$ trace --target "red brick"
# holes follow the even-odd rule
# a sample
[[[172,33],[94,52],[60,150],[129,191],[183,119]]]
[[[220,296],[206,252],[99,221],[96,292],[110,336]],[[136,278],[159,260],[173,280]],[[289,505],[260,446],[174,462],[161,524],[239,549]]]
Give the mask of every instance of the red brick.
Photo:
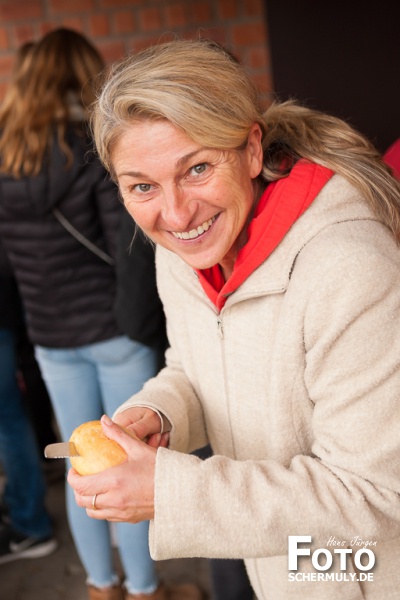
[[[264,23],[260,20],[261,21],[256,23],[250,24],[242,24],[233,26],[232,29],[233,43],[240,45],[251,45],[265,42],[266,37],[266,33]]]
[[[222,44],[227,44],[227,29],[222,27],[210,27],[208,28],[204,27],[199,30],[196,35],[191,37],[197,38],[213,40],[215,42]]]
[[[244,0],[244,11],[246,15],[251,16],[255,16],[257,15],[264,16],[264,7],[263,0]]]
[[[173,32],[163,32],[161,35],[157,36],[155,43],[167,43],[167,42],[176,40],[177,37],[175,33]]]
[[[218,0],[218,6],[219,14],[222,19],[231,19],[236,17],[237,15],[237,8],[236,4],[237,3],[232,0]]]
[[[1,27],[0,30],[0,50],[4,50],[8,48],[9,48],[9,40],[8,33],[4,27]]]
[[[194,40],[201,39],[206,37],[210,37],[211,36],[207,36],[206,31],[204,28],[186,28],[181,32],[180,32],[179,36],[181,39],[190,40]]]
[[[108,16],[104,14],[96,14],[90,16],[89,23],[89,27],[91,35],[95,37],[102,37],[106,36],[110,33],[110,29],[109,20]]]
[[[272,77],[269,70],[270,58],[266,32],[266,21],[263,9],[263,0],[31,0],[0,0],[0,58],[13,54],[12,48],[27,38],[37,37],[60,26],[68,26],[89,36],[108,63],[123,57],[128,50],[135,51],[178,36],[187,39],[209,38],[228,46],[248,68],[251,75],[257,80],[265,95],[272,94]],[[0,66],[0,81],[4,80],[1,69],[8,74],[8,65]]]
[[[212,20],[212,10],[210,2],[195,2],[193,6],[191,7],[190,11],[191,21],[198,23],[208,22]]]
[[[124,57],[126,53],[125,47],[122,41],[104,41],[95,45],[108,65]]]
[[[145,0],[101,0],[100,3],[100,7],[103,8],[111,8],[124,7],[139,6],[143,6],[144,3],[145,5]]]
[[[49,0],[50,4],[50,10],[54,13],[60,13],[65,12],[69,13],[76,12],[84,12],[95,8],[94,0]]]
[[[0,102],[4,101],[2,100],[4,99],[8,84],[5,82],[0,82]]]
[[[56,26],[54,23],[52,23],[45,21],[46,22],[41,22],[39,27],[41,35],[45,35],[57,27]]]
[[[135,19],[132,11],[119,11],[113,15],[114,25],[116,33],[135,33]]]
[[[269,59],[269,53],[267,47],[264,45],[258,47],[250,48],[248,52],[248,63],[251,68],[258,69],[263,69],[268,67],[270,63]]]
[[[62,21],[61,25],[64,27],[72,29],[86,35],[87,33],[87,28],[84,23],[82,19],[76,16],[77,17],[69,17],[62,19]]]
[[[171,32],[172,33],[164,33],[161,35],[147,36],[135,37],[129,40],[128,46],[128,50],[136,53],[141,51],[149,47],[170,41],[175,40],[176,38],[175,34]]]
[[[43,3],[39,0],[15,0],[0,4],[0,18],[1,22],[7,21],[26,20],[43,17]]]
[[[4,56],[0,56],[0,76],[2,79],[7,78],[10,76],[13,68],[14,62],[14,56],[12,55],[8,55]]]
[[[26,24],[17,25],[15,28],[15,37],[18,47],[26,42],[31,41],[34,37],[34,33],[32,25]]]
[[[182,3],[175,3],[169,5],[165,7],[166,24],[169,27],[179,27],[184,26],[187,22],[187,15],[186,6]]]
[[[158,8],[145,8],[140,11],[140,25],[143,31],[148,31],[162,28],[162,22],[161,13]]]
[[[176,34],[172,32],[165,32],[160,35],[148,36],[138,36],[133,38],[129,40],[128,46],[128,50],[132,52],[139,52],[151,46],[176,40]]]
[[[154,37],[136,38],[131,40],[128,44],[128,50],[135,53],[139,52],[149,47],[169,40],[160,40],[159,36]]]

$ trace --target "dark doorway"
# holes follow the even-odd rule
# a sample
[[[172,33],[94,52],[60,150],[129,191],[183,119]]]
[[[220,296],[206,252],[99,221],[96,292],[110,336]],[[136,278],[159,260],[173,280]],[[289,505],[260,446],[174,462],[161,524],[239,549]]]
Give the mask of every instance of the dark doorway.
[[[315,0],[265,0],[275,90],[279,100],[295,98],[309,106],[334,114],[345,119],[362,132],[383,152],[400,135],[400,2],[396,0],[371,1],[343,0],[319,2]]]

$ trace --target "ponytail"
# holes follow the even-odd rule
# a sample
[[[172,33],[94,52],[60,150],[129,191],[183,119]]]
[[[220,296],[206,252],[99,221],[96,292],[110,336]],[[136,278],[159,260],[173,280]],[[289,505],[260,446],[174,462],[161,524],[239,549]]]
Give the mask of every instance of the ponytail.
[[[361,193],[374,213],[392,232],[397,242],[400,242],[400,182],[393,176],[390,168],[386,165],[377,149],[363,136],[341,119],[300,106],[291,100],[280,104],[274,104],[264,113],[265,133],[263,140],[264,162],[262,177],[267,181],[273,181],[286,176],[294,164],[301,158],[326,166],[350,181]]]

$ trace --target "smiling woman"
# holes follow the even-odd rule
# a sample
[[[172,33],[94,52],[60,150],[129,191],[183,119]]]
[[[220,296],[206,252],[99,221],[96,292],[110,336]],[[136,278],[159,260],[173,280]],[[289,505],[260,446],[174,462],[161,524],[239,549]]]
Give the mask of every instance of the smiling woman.
[[[114,66],[94,107],[92,123],[98,153],[118,184],[127,211],[156,246],[158,288],[165,309],[170,347],[166,354],[166,367],[116,411],[113,422],[103,417],[103,431],[122,446],[129,457],[124,464],[89,478],[69,473],[76,500],[95,519],[135,522],[150,518],[150,546],[154,559],[181,557],[244,558],[257,599],[395,600],[400,582],[400,488],[398,391],[400,384],[400,187],[373,146],[343,121],[289,102],[260,109],[255,88],[234,56],[210,41],[175,41],[146,50]],[[345,563],[352,576],[319,578],[310,556],[329,552],[329,539],[352,540],[354,534],[377,543],[372,577],[357,577],[352,560]],[[288,537],[310,541],[309,561],[302,549],[301,577],[288,577]],[[188,454],[210,442],[214,455],[205,461]],[[329,573],[344,574],[337,555]],[[126,427],[148,443],[132,439],[122,428]]]
[[[113,168],[125,206],[139,227],[154,241],[175,252],[194,268],[202,269],[220,263],[227,279],[232,271],[238,250],[243,241],[242,231],[257,200],[257,186],[253,184],[262,169],[261,129],[258,125],[252,126],[246,146],[243,150],[220,150],[204,147],[190,138],[179,128],[165,121],[145,121],[129,125],[114,143],[112,154]],[[159,160],[160,155],[164,157],[163,161]]]

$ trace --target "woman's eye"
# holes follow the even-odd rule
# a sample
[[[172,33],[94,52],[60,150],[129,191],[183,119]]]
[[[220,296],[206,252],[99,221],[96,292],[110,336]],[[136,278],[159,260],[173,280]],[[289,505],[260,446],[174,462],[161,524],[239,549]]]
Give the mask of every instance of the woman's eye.
[[[154,191],[154,187],[152,184],[144,183],[137,183],[133,184],[127,184],[125,189],[126,193],[126,200],[138,202],[143,201],[143,202],[149,200],[152,196]]]
[[[134,186],[133,185],[133,190],[142,193],[146,193],[150,191],[151,189],[151,185],[149,184],[138,184]]]
[[[201,163],[197,165],[196,165],[191,169],[194,174],[197,175],[201,174],[205,172],[207,168],[207,163]]]

